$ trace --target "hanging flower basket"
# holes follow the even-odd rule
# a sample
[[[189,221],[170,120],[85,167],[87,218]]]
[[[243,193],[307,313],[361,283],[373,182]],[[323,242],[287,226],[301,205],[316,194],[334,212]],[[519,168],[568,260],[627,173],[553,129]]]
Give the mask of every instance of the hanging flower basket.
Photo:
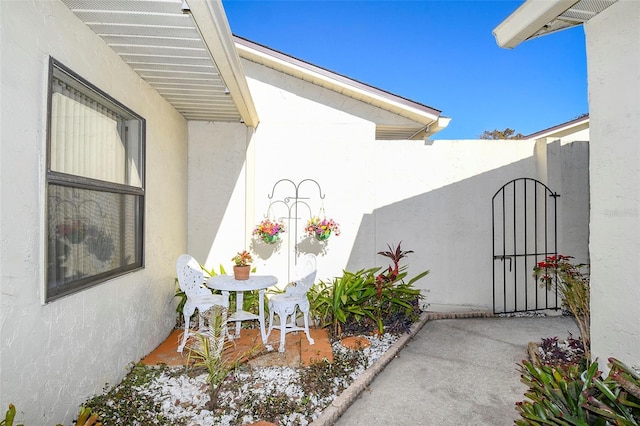
[[[77,244],[82,243],[85,239],[87,235],[87,224],[83,221],[79,219],[72,219],[56,225],[56,233],[60,236],[66,238],[69,242],[73,244]]]
[[[277,234],[272,235],[266,234],[262,234],[261,237],[263,241],[269,244],[273,244],[277,242],[279,238],[279,235]]]
[[[261,223],[257,225],[253,232],[253,235],[256,235],[266,243],[271,244],[277,243],[279,239],[279,235],[285,231],[285,226],[281,221],[277,221],[269,219],[264,219]]]
[[[315,237],[320,241],[324,241],[328,239],[331,235],[331,231],[329,230],[325,230],[324,232],[320,233],[315,233]]]
[[[305,230],[309,236],[314,237],[320,241],[325,241],[333,234],[339,237],[340,233],[339,224],[332,219],[321,219],[318,217],[312,217],[307,223]]]

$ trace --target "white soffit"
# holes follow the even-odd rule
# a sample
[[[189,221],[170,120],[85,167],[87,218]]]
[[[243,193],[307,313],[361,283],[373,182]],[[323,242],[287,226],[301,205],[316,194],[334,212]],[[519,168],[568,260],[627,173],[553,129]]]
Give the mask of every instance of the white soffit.
[[[77,16],[129,65],[135,71],[188,120],[242,122],[255,127],[258,120],[231,36],[220,0],[189,0],[189,5],[181,0],[61,0]]]
[[[527,0],[512,14],[492,31],[499,46],[506,48],[514,48],[524,41],[547,34],[582,24],[587,21],[619,0]]]
[[[376,139],[389,140],[424,139],[445,128],[451,119],[440,115],[441,111],[368,85],[341,75],[240,37],[235,36],[236,48],[241,58],[248,60],[336,92],[387,111],[410,120],[410,124],[399,125],[395,123],[376,123]]]

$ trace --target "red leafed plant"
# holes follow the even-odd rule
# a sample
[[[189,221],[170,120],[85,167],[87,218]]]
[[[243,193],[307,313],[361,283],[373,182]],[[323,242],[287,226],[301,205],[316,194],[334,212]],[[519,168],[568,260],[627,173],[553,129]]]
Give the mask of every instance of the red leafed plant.
[[[382,251],[377,253],[377,254],[390,258],[393,264],[389,266],[386,270],[377,275],[376,280],[376,288],[378,299],[381,298],[383,288],[386,286],[391,285],[396,281],[401,269],[406,269],[406,265],[402,267],[399,266],[400,261],[409,254],[414,252],[411,250],[401,250],[401,241],[395,249],[392,249],[391,245],[388,245],[388,251]]]
[[[401,250],[401,242],[394,248],[388,244],[388,250],[379,252],[377,254],[390,258],[392,263],[384,270],[376,276],[374,282],[376,293],[376,299],[373,301],[375,322],[378,328],[377,333],[382,334],[384,331],[384,319],[392,316],[394,311],[398,309],[404,309],[404,314],[408,317],[415,308],[414,304],[422,297],[420,290],[413,288],[413,283],[428,274],[428,270],[419,274],[407,283],[403,281],[407,274],[407,265],[400,265],[400,261],[414,251],[410,250]]]
[[[534,275],[540,279],[541,283],[549,289],[555,285],[562,295],[563,299],[563,306],[569,309],[575,317],[579,327],[584,348],[585,357],[590,363],[590,288],[589,265],[585,264],[576,264],[572,263],[573,256],[559,255],[547,256],[544,261],[538,263],[534,270]]]

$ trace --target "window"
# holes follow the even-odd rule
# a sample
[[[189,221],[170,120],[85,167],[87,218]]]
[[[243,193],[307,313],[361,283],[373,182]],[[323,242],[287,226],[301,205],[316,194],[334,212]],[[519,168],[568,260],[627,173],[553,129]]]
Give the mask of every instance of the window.
[[[49,301],[76,292],[114,277],[143,267],[144,173],[145,120],[55,60],[51,57],[49,71],[47,166],[47,211],[46,282],[45,301]]]

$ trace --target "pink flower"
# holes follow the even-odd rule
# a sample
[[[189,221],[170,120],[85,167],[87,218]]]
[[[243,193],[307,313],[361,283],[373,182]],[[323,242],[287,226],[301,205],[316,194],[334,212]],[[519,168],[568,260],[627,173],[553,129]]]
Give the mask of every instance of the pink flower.
[[[277,235],[285,231],[285,226],[283,222],[277,221],[272,221],[269,219],[264,219],[261,223],[257,225],[253,232],[254,235],[263,236],[267,235],[268,236],[272,236]]]

